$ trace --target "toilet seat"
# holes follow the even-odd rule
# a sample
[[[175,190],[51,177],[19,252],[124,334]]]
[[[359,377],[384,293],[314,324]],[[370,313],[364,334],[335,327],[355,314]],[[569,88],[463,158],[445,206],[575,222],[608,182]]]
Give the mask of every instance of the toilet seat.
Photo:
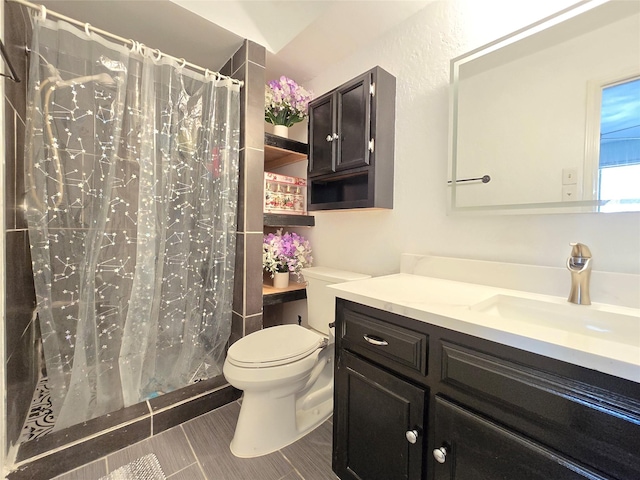
[[[288,364],[306,357],[319,348],[323,342],[323,337],[307,329],[297,325],[280,325],[258,331],[240,339],[231,346],[227,353],[227,361],[235,366],[249,368],[263,368]]]

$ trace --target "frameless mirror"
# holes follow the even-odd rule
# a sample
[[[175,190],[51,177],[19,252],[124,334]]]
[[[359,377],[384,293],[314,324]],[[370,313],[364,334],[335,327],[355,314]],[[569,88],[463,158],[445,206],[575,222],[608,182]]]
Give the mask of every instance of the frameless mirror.
[[[585,2],[451,61],[450,196],[451,211],[481,211],[522,213],[640,211],[640,2],[621,0]]]

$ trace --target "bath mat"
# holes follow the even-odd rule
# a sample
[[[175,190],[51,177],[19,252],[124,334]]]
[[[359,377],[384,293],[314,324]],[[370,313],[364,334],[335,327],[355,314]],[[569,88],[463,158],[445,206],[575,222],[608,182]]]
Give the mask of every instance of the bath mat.
[[[108,475],[101,478],[100,480],[165,480],[165,477],[158,460],[155,454],[148,454],[121,467],[115,470]]]

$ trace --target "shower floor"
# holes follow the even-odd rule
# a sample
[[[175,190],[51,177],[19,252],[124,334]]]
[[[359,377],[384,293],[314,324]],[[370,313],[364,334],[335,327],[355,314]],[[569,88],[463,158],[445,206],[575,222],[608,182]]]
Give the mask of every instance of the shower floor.
[[[50,433],[54,427],[55,423],[48,384],[47,377],[41,377],[36,386],[31,403],[30,409],[21,432],[20,443],[35,439]]]

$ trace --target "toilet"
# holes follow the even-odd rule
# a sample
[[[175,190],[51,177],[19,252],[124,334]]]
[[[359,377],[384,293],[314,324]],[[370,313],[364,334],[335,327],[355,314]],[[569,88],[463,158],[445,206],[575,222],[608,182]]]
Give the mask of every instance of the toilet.
[[[260,330],[240,339],[229,348],[222,371],[229,384],[244,392],[239,416],[234,435],[230,445],[231,452],[237,457],[250,458],[271,453],[294,442],[324,422],[333,412],[334,329],[329,327],[335,317],[335,295],[327,285],[370,278],[366,275],[322,267],[312,267],[301,271],[307,283],[308,328],[297,325],[280,325]]]

